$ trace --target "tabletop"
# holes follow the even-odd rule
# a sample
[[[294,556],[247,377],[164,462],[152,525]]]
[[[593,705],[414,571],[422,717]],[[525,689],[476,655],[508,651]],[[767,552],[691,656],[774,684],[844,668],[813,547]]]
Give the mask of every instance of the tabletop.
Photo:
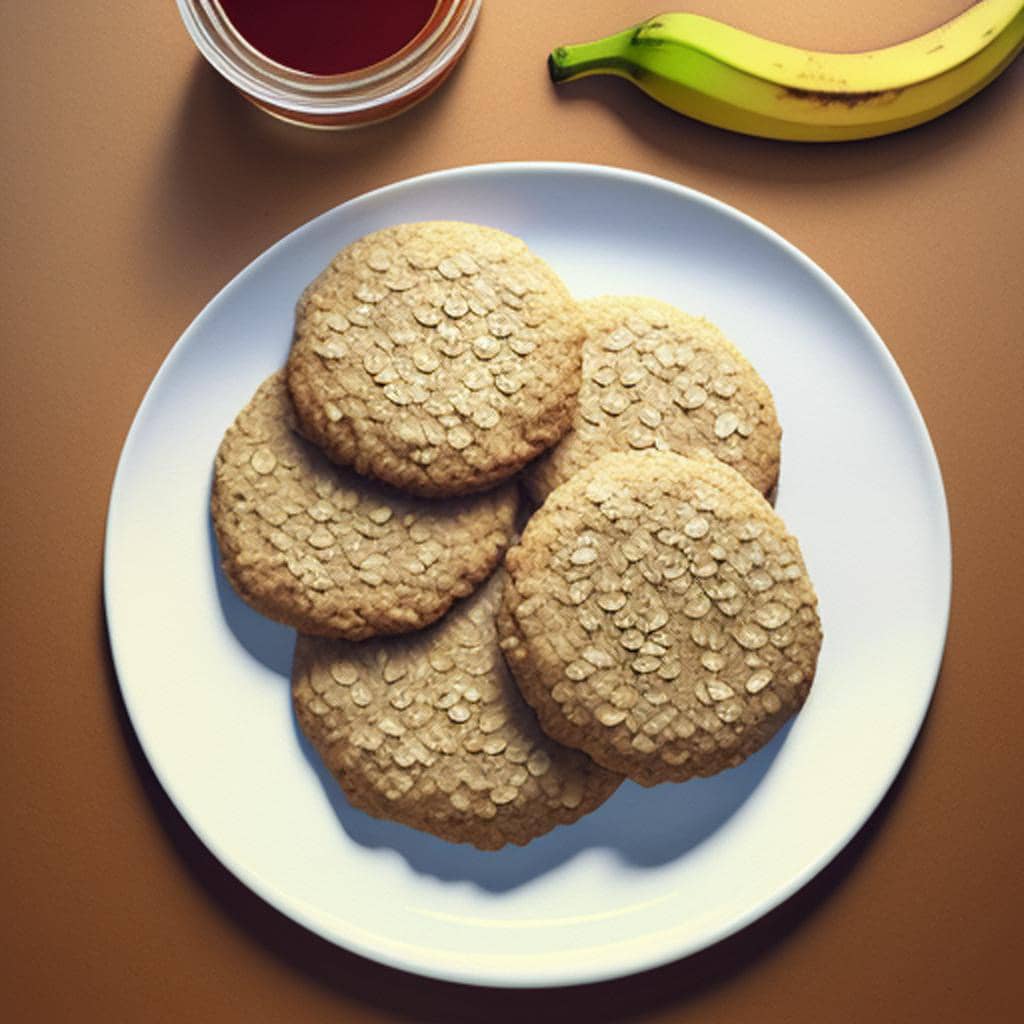
[[[1019,727],[1024,705],[1014,631],[1019,632],[1024,478],[1012,439],[1024,428],[1021,162],[1024,157],[1024,68],[1019,63],[962,108],[907,133],[864,142],[810,146],[741,137],[676,116],[621,81],[595,78],[555,92],[545,72],[545,54],[556,44],[602,36],[656,12],[650,0],[487,0],[474,40],[452,78],[428,101],[391,122],[346,133],[317,133],[282,125],[250,107],[198,57],[172,4],[40,3],[6,5],[2,102],[5,148],[2,396],[4,503],[2,786],[6,841],[0,847],[5,896],[2,997],[11,1020],[343,1020],[356,1022],[518,1020],[1001,1021],[1018,1001],[1024,819],[1019,812]],[[420,979],[338,950],[280,915],[238,883],[193,836],[152,775],[126,717],[109,655],[101,595],[104,517],[120,448],[145,389],[178,335],[223,284],[277,238],[324,210],[382,184],[443,167],[505,160],[571,160],[635,168],[702,190],[765,222],[810,255],[856,300],[889,346],[918,401],[938,453],[948,497],[954,548],[954,589],[947,647],[934,702],[913,753],[880,808],[844,852],[805,888],[762,920],[697,956],[632,977],[578,988],[501,992]],[[965,0],[820,0],[689,0],[678,5],[778,40],[819,49],[854,50],[885,45],[923,32],[967,7]]]

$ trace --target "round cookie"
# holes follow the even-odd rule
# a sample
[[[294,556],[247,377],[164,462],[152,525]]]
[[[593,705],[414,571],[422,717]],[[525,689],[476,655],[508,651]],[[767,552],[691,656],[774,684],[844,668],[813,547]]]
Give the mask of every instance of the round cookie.
[[[439,503],[400,494],[331,463],[310,443],[298,435],[282,371],[268,378],[226,433],[217,454],[211,502],[212,515],[226,575],[240,596],[261,613],[311,634],[358,639],[419,629],[440,617],[456,599],[465,595],[496,566],[513,533],[518,496],[512,484],[482,495]]]
[[[395,226],[364,237],[341,251],[306,291],[298,304],[295,336],[288,362],[288,383],[304,433],[319,444],[332,459],[411,492],[426,496],[456,495],[484,489],[509,476],[560,438],[569,427],[580,378],[582,327],[577,306],[558,277],[517,238],[492,228],[457,222],[426,222]]]
[[[357,644],[299,636],[293,666],[293,701],[300,725],[354,806],[376,817],[394,820],[454,842],[469,842],[482,849],[496,849],[508,843],[524,844],[560,824],[572,822],[600,805],[622,781],[577,751],[562,747],[542,733],[535,716],[520,695],[499,651],[494,618],[505,579],[500,569],[484,586],[429,630],[406,637]]]
[[[688,458],[669,452],[606,455],[555,490],[527,525],[521,540],[505,557],[509,576],[499,621],[503,649],[524,696],[537,712],[543,728],[555,739],[585,751],[597,762],[646,786],[714,773],[737,764],[765,743],[806,700],[822,640],[816,599],[797,543],[761,494],[730,467],[707,458]]]
[[[609,452],[656,449],[691,455],[702,448],[739,471],[755,488],[768,495],[778,478],[781,433],[770,390],[747,359],[709,322],[686,314],[666,303],[649,298],[607,296],[580,303],[586,332],[583,348],[582,380],[571,432],[527,469],[527,488],[538,502],[589,463]]]

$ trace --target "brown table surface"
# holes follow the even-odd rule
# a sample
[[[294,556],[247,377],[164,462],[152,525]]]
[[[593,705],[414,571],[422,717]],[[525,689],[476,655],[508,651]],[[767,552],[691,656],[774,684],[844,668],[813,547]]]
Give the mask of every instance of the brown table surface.
[[[657,11],[653,0],[487,0],[474,45],[447,86],[423,106],[391,123],[347,134],[316,134],[279,125],[249,107],[197,57],[172,4],[39,3],[4,4],[3,381],[3,622],[2,809],[3,953],[0,980],[5,1019],[21,1021],[306,1020],[1007,1021],[1019,996],[1022,826],[1019,755],[1024,693],[1019,650],[1024,487],[1017,439],[1023,429],[1024,67],[1019,63],[965,107],[911,133],[868,142],[810,148],[743,138],[676,117],[617,80],[594,80],[554,93],[543,62],[551,45],[605,34]],[[117,457],[138,403],[169,348],[208,298],[279,236],[338,202],[395,179],[459,164],[519,158],[587,161],[643,169],[706,191],[767,222],[820,263],[859,303],[893,351],[921,406],[943,466],[953,528],[955,593],[944,668],[926,726],[899,780],[868,826],[820,877],[767,918],[699,956],[634,977],[580,989],[504,993],[417,979],[338,950],[280,916],[231,877],[193,836],[157,785],[128,726],[109,658],[100,597],[104,518]],[[916,35],[961,10],[966,0],[818,0],[693,0],[688,7],[778,39],[816,48],[866,49]]]

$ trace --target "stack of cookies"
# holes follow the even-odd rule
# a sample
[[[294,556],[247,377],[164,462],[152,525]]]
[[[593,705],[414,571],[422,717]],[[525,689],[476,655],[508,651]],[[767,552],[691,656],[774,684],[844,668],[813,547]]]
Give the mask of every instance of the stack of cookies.
[[[556,274],[518,239],[492,228],[456,222],[424,222],[381,230],[346,247],[302,295],[288,365],[264,382],[227,432],[217,454],[211,509],[226,575],[243,599],[264,614],[299,630],[291,682],[298,722],[355,807],[483,850],[524,843],[597,808],[626,777],[646,786],[707,775],[736,764],[763,745],[806,700],[822,639],[815,598],[798,546],[766,499],[778,476],[780,431],[770,393],[751,365],[712,325],[652,299],[611,297],[576,303]]]

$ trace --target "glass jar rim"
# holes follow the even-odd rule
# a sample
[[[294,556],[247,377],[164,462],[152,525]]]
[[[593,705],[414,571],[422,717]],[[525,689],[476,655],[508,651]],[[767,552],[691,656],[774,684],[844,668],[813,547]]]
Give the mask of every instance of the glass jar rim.
[[[364,114],[412,95],[446,69],[461,53],[477,19],[482,0],[446,0],[439,0],[431,19],[442,8],[441,17],[433,27],[426,26],[410,42],[390,56],[366,68],[335,75],[315,75],[284,66],[259,52],[238,32],[216,0],[177,0],[180,15],[197,48],[214,68],[241,91],[258,101],[310,116]]]

